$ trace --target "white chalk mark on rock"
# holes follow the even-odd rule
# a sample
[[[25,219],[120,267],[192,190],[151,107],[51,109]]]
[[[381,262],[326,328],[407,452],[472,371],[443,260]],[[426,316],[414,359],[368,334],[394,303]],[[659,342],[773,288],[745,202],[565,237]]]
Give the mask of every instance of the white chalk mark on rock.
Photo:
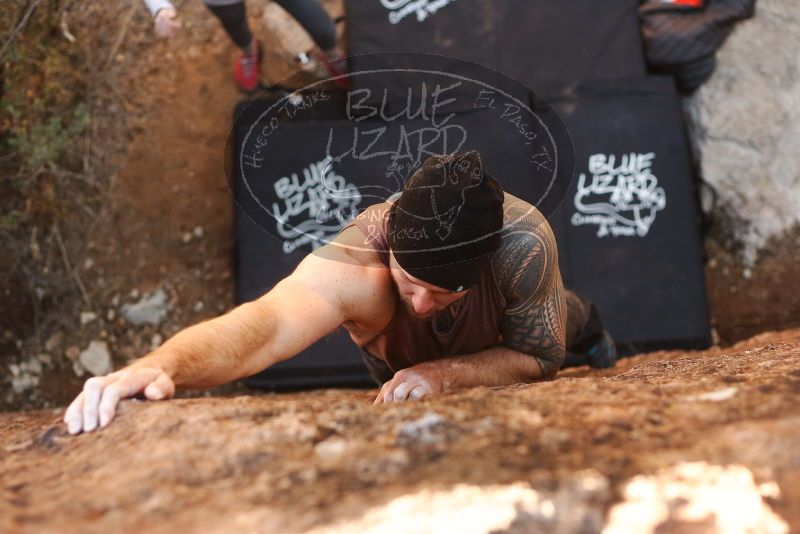
[[[684,398],[689,401],[713,401],[718,402],[727,400],[733,397],[737,392],[739,390],[735,387],[730,387],[697,395],[695,395]]]

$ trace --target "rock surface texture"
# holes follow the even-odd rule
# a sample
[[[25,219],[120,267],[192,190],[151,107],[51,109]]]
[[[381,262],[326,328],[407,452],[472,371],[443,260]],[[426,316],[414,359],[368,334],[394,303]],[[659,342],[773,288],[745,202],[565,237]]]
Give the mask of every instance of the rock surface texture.
[[[371,406],[375,391],[328,390],[306,393],[146,402],[125,401],[114,424],[100,432],[69,437],[60,422],[60,410],[0,414],[0,532],[282,532],[346,533],[355,532],[608,532],[797,532],[800,525],[800,330],[763,335],[730,348],[698,352],[664,352],[628,358],[609,371],[568,370],[553,382],[494,388],[478,388],[413,403]]]
[[[800,7],[796,0],[757,0],[755,17],[739,24],[717,55],[718,63],[714,74],[687,103],[692,125],[692,137],[699,154],[704,179],[717,189],[721,204],[736,226],[740,226],[746,259],[752,262],[758,249],[766,244],[767,240],[800,223],[800,160],[796,156],[800,140]]]

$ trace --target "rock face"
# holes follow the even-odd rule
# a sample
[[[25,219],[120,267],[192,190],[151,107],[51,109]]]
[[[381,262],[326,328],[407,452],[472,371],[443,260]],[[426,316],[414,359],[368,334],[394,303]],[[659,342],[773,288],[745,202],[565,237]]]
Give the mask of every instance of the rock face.
[[[124,401],[116,421],[100,432],[70,437],[60,422],[62,410],[0,414],[0,532],[312,532],[316,533],[385,532],[512,532],[765,532],[786,533],[800,529],[800,330],[762,336],[729,349],[696,353],[665,352],[625,359],[612,370],[571,369],[552,382],[467,390],[417,402],[372,406],[375,391],[322,390],[310,393],[174,400],[163,402]]]
[[[688,102],[692,125],[692,138],[699,153],[704,178],[718,190],[722,206],[742,228],[741,237],[744,243],[746,259],[753,262],[757,251],[768,239],[800,223],[800,160],[797,156],[797,148],[800,144],[800,20],[800,8],[795,0],[758,0],[755,17],[739,24],[717,55],[718,63],[715,73]]]

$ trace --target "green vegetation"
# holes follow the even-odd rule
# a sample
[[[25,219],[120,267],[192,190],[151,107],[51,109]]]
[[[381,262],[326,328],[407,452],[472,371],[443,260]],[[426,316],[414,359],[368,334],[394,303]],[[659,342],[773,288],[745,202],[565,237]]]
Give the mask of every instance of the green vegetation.
[[[87,62],[88,44],[75,37],[68,29],[68,11],[79,4],[70,0],[5,0],[0,3],[0,150],[0,295],[0,315],[4,320],[4,330],[0,332],[0,357],[15,351],[17,340],[24,340],[46,320],[46,315],[76,292],[70,271],[63,260],[64,239],[58,228],[64,229],[63,235],[78,234],[85,223],[81,218],[79,206],[92,205],[99,192],[91,175],[90,143],[91,119]]]

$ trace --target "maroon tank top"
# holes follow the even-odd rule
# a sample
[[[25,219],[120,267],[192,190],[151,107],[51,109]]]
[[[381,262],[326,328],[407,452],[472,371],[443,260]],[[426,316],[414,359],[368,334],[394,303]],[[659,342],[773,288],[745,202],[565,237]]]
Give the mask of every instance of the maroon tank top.
[[[346,327],[352,339],[359,347],[387,363],[394,372],[422,362],[449,356],[462,355],[479,351],[498,344],[500,339],[500,321],[506,306],[506,301],[502,294],[495,277],[493,269],[490,265],[484,272],[478,283],[468,291],[455,315],[447,308],[431,318],[421,319],[410,314],[397,295],[394,313],[389,324],[380,332],[362,330],[352,326]],[[367,208],[341,230],[356,226],[365,236],[365,245],[375,250],[384,265],[389,266],[387,230],[387,217],[391,200]],[[451,307],[459,305],[455,302]]]

